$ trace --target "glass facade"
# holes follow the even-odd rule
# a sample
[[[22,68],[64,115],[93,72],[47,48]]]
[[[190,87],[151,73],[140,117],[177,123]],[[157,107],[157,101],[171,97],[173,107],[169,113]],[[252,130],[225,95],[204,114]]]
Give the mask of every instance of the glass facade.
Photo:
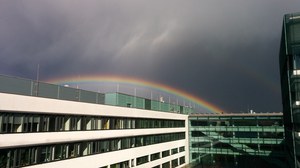
[[[247,159],[243,158],[252,158],[257,160],[256,165],[259,167],[264,165],[264,167],[284,167],[285,163],[285,156],[283,143],[284,141],[284,132],[282,114],[258,114],[260,115],[252,114],[237,114],[233,115],[227,114],[223,115],[195,115],[189,117],[189,134],[190,156],[190,162],[194,162],[199,167],[213,166],[230,167],[247,167]]]
[[[295,13],[293,14],[288,14],[284,16],[282,32],[280,54],[280,71],[281,81],[282,99],[284,118],[286,140],[286,144],[287,160],[289,160],[289,167],[300,167],[300,103],[300,13]]]

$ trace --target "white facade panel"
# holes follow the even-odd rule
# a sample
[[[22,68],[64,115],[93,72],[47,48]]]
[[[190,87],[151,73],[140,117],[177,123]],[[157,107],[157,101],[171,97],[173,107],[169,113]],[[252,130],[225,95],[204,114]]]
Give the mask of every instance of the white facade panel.
[[[109,116],[128,117],[146,118],[161,119],[187,119],[188,117],[187,115],[172,113],[163,112],[147,110],[141,109],[129,108],[96,104],[63,100],[52,99],[46,98],[26,96],[10,94],[0,93],[0,111],[8,111],[33,112],[43,113],[48,114],[61,114],[84,115]]]
[[[27,133],[5,134],[0,134],[0,149],[3,148],[34,145],[43,144],[48,144],[68,142],[77,141],[96,140],[113,138],[124,137],[128,137],[145,135],[158,134],[173,133],[180,132],[184,132],[185,128],[160,128],[155,129],[141,129],[119,130],[110,130],[88,131],[76,131],[56,132],[34,133]]]

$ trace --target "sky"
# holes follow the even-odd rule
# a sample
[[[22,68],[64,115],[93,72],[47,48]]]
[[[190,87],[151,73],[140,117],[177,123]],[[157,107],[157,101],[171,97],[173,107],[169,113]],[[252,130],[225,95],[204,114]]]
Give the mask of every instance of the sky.
[[[68,0],[14,0],[0,0],[0,74],[32,79],[36,79],[37,65],[39,65],[39,78],[45,81],[55,78],[70,76],[85,76],[91,74],[110,74],[138,78],[170,86],[193,94],[228,112],[245,112],[250,109],[259,112],[282,112],[279,69],[279,47],[281,36],[283,15],[287,13],[300,12],[300,0],[189,0],[185,1],[173,0],[154,1],[144,0],[90,0],[86,1]]]

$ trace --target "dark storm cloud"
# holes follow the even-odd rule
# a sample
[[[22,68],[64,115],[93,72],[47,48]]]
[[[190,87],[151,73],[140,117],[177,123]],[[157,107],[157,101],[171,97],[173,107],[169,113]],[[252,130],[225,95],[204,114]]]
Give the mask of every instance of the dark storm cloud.
[[[68,1],[54,0],[48,1],[31,0],[27,1],[0,1],[0,56],[1,62],[0,73],[25,77],[34,78],[36,72],[37,64],[40,64],[41,77],[45,79],[56,76],[73,75],[82,75],[90,73],[106,73],[130,75],[167,84],[195,94],[229,111],[246,111],[248,107],[258,111],[281,111],[281,106],[279,85],[278,58],[279,45],[283,14],[297,11],[300,5],[300,1],[292,0],[285,1],[277,0],[259,0],[245,1],[235,0],[219,1],[215,0],[175,1],[142,1],[138,0],[120,1]]]

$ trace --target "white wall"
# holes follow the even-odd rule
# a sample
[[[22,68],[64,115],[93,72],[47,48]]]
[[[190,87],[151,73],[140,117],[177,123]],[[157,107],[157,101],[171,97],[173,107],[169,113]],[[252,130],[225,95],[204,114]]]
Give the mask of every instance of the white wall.
[[[147,110],[132,108],[121,107],[105,105],[80,102],[61,100],[44,98],[28,96],[16,95],[12,94],[0,93],[0,111],[10,111],[31,112],[29,113],[36,112],[42,112],[46,114],[51,114],[55,113],[60,114],[87,115],[108,116],[131,117],[151,118],[156,119],[183,119],[187,118],[187,115],[173,113],[169,113],[156,111]]]
[[[179,132],[184,132],[185,128],[158,128],[156,129],[138,129],[116,130],[110,130],[88,131],[75,131],[57,132],[53,132],[31,133],[20,133],[0,134],[0,149],[3,148],[23,146],[27,146],[41,144],[48,144],[68,142],[75,141],[83,140],[87,140],[98,139],[96,140],[104,139],[120,137],[124,137],[144,135],[159,134]]]

